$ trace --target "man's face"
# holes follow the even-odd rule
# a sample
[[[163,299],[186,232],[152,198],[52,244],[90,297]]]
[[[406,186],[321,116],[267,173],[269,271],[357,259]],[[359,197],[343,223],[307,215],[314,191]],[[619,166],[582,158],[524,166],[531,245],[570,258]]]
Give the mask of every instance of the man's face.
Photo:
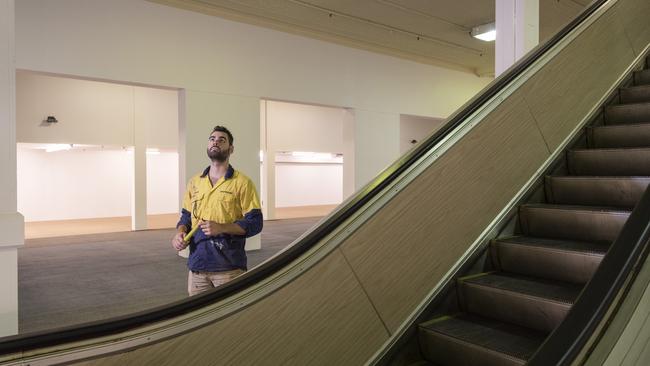
[[[233,151],[233,147],[229,142],[227,134],[223,132],[219,131],[214,131],[210,136],[208,140],[207,153],[208,157],[213,161],[222,162],[220,163],[226,162]]]

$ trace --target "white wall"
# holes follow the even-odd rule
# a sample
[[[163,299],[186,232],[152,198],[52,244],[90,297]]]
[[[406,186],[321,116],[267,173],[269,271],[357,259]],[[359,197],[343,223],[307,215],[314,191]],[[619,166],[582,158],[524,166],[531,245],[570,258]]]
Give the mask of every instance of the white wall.
[[[179,213],[179,184],[178,153],[161,152],[160,154],[147,154],[147,213],[150,215],[156,214]]]
[[[201,145],[219,113],[206,113],[214,102],[224,102],[230,111],[222,122],[236,130],[236,165],[259,182],[258,150],[259,146],[259,99],[265,98],[346,107],[356,110],[356,185],[360,186],[376,174],[378,170],[399,156],[398,141],[384,143],[399,133],[399,113],[429,116],[447,116],[490,81],[470,74],[417,63],[293,35],[147,2],[130,0],[60,0],[56,1],[22,0],[16,3],[16,58],[18,67],[24,69],[181,88],[187,89],[187,126],[185,145],[189,147],[185,159],[189,177],[206,163],[205,152],[192,146]],[[360,118],[360,113],[391,118]],[[227,105],[232,99],[243,102],[236,107]]]
[[[345,156],[354,151],[354,140],[345,137],[344,132],[352,130],[354,126],[345,126],[354,123],[347,109],[273,101],[267,101],[262,104],[266,127],[266,136],[261,136],[265,141],[267,156],[274,158],[278,152],[289,151],[323,152],[344,154],[344,163],[335,167],[324,164],[294,164],[267,161],[266,164],[273,163],[266,179],[274,181],[274,197],[269,196],[269,191],[264,191],[264,202],[274,203],[275,207],[339,204],[342,200],[344,190],[349,194],[353,191],[354,173],[352,168],[344,169],[344,165],[354,165],[354,156]],[[344,177],[344,170],[350,175]],[[349,185],[348,189],[344,189],[344,185]]]
[[[436,130],[443,126],[445,120],[441,118],[435,118],[418,116],[404,115],[400,115],[400,153],[403,154],[422,141]],[[416,144],[411,143],[412,140],[417,140]]]
[[[144,125],[147,147],[151,147],[176,150],[178,146],[178,98],[177,91],[51,76],[22,71],[17,73],[16,88],[17,92],[17,141],[24,143],[70,143],[100,145],[134,146],[134,127],[136,123]],[[59,123],[47,123],[43,122],[48,115],[55,115]]]
[[[42,150],[19,147],[17,152],[18,209],[25,217],[25,221],[36,221],[125,216],[130,216],[130,201],[132,178],[132,155],[124,151],[83,151],[73,150],[48,153]]]
[[[122,150],[72,150],[47,153],[43,150],[19,145],[17,151],[18,210],[24,215],[26,221],[38,221],[127,216],[131,215],[131,196],[133,181],[133,153]],[[178,213],[178,169],[173,168],[178,164],[178,153],[162,153],[155,155],[147,154],[147,210],[149,214]]]
[[[119,84],[103,83],[40,75],[24,72],[17,72],[17,142],[40,143],[67,143],[119,145],[133,145],[133,87]],[[49,114],[57,117],[58,123],[47,123],[43,122]]]
[[[276,171],[275,175],[276,183],[276,207],[288,207],[318,205],[329,205],[341,203],[343,196],[342,188],[343,178],[343,164],[310,164],[276,163]]]
[[[274,101],[267,101],[267,128],[268,134],[267,139],[268,147],[273,151],[298,151],[343,153],[344,147],[343,129],[345,109]]]
[[[355,180],[355,185],[357,189],[361,188],[371,181],[378,173],[395,161],[400,155],[399,147],[400,117],[398,113],[386,113],[357,109],[355,112],[355,155],[356,159]]]
[[[256,98],[224,95],[216,93],[187,91],[185,108],[187,116],[186,126],[187,142],[186,146],[188,181],[191,176],[201,173],[210,163],[206,153],[208,138],[215,125],[223,125],[229,128],[234,137],[234,153],[231,157],[230,161],[234,168],[239,170],[249,177],[259,186],[259,100]],[[249,162],[254,162],[254,169],[249,168]]]
[[[17,140],[22,143],[67,143],[112,146],[133,146],[136,142],[136,130],[145,135],[140,138],[141,149],[150,148],[176,150],[178,146],[178,91],[60,77],[23,71],[17,73]],[[133,191],[133,154],[91,151],[81,152],[76,150],[46,154],[42,152],[20,149],[20,157],[18,194],[19,206],[23,209],[28,221],[124,216],[133,215],[132,205]],[[177,153],[163,152],[159,155],[147,155],[147,199],[142,201],[149,214],[169,213],[178,212],[179,163]],[[108,186],[115,195],[98,195],[92,200],[93,204],[80,209],[73,200],[68,200],[72,193],[64,191],[77,188],[84,196],[91,196],[92,192],[85,192],[84,177],[75,177],[77,170],[88,171],[89,166],[99,169],[110,179],[124,183]],[[38,204],[41,199],[32,193],[40,188],[31,179],[44,179],[37,172],[29,173],[45,164],[55,173],[66,172],[59,178],[57,189],[64,189],[63,197],[51,198],[53,206]],[[42,122],[49,115],[55,115],[60,122],[53,124]],[[66,177],[71,177],[67,182],[62,181]],[[70,202],[70,206],[65,206],[63,202]],[[88,166],[81,168],[86,161]],[[37,164],[33,168],[29,163]],[[37,207],[44,212],[37,212]]]

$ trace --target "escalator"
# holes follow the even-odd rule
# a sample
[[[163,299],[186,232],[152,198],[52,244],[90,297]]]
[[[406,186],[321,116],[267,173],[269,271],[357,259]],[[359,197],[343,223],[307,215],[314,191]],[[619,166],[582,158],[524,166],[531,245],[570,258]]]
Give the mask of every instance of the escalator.
[[[633,72],[632,86],[619,89],[615,104],[604,107],[603,124],[587,127],[579,143],[567,152],[553,174],[544,178],[545,203],[526,203],[519,207],[516,234],[493,239],[489,249],[489,271],[458,278],[455,293],[458,313],[439,316],[419,325],[419,341],[423,357],[437,365],[524,365],[539,348],[548,335],[563,321],[585,285],[591,278],[650,182],[650,71],[647,58],[644,70]]]
[[[0,344],[0,365],[41,365],[64,364],[103,365],[272,365],[469,364],[478,358],[481,364],[508,364],[553,365],[585,360],[584,349],[597,349],[609,335],[603,325],[633,293],[628,285],[637,283],[638,263],[643,264],[650,237],[650,194],[645,193],[632,213],[631,209],[647,182],[644,178],[625,178],[620,176],[650,176],[648,171],[626,171],[623,167],[646,166],[645,127],[635,114],[647,112],[647,70],[635,74],[637,86],[615,92],[642,63],[650,48],[649,0],[596,0],[577,18],[545,44],[539,46],[451,116],[442,128],[396,162],[319,224],[278,255],[219,289],[169,305],[128,316],[48,332],[5,337]],[[442,307],[456,311],[436,313],[441,298],[461,300]],[[572,145],[565,164],[554,163]],[[579,138],[586,125],[595,119],[596,123]],[[535,189],[544,180],[547,194]],[[401,357],[400,345],[408,349],[408,357]],[[518,211],[519,225],[511,225]],[[504,346],[508,337],[519,337]]]

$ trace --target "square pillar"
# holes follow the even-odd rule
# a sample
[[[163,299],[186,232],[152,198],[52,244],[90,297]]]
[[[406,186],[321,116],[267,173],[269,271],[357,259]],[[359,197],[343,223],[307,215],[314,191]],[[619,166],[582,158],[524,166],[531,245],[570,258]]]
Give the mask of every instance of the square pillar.
[[[17,248],[24,244],[24,218],[17,210],[16,158],[15,77],[15,0],[0,0],[0,172],[0,205],[0,261],[0,323],[0,336],[6,336],[18,334],[18,287],[17,264]]]
[[[510,67],[524,55],[539,43],[539,0],[497,0],[495,3],[496,25],[495,64],[495,76],[498,76]]]

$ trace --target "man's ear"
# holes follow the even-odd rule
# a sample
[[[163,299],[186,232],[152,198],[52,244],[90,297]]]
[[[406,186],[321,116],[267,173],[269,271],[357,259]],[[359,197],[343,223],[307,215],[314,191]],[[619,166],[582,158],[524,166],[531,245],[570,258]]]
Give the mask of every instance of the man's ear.
[[[231,155],[234,151],[234,145],[231,145],[229,149],[230,149],[230,153]]]

